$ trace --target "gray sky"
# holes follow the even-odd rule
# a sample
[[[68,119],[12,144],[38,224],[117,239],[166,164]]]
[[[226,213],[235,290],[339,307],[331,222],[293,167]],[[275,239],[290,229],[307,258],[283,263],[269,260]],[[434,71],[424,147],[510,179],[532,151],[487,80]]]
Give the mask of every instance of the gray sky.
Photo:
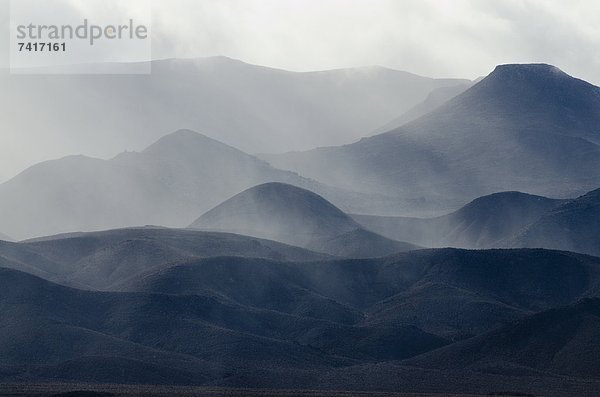
[[[497,64],[539,62],[554,64],[569,74],[600,85],[600,1],[596,0],[129,0],[118,3],[120,7],[128,8],[132,16],[144,14],[150,6],[152,10],[152,55],[153,59],[179,57],[187,58],[223,55],[256,64],[298,71],[320,70],[358,66],[379,65],[433,77],[459,77],[472,79],[488,74]],[[33,159],[23,159],[17,164],[6,158],[6,151],[11,152],[14,158],[22,155],[11,148],[17,140],[24,145],[41,141],[32,134],[16,131],[6,121],[0,123],[0,161],[0,183],[12,176],[26,164],[31,166]],[[9,0],[0,0],[0,66],[8,66],[9,20]],[[60,16],[80,12],[91,4],[88,0],[52,0],[64,3],[70,10],[60,10]],[[57,151],[44,154],[45,147],[39,144],[37,160],[56,157]],[[82,149],[79,153],[67,152],[61,154],[94,154]],[[41,4],[50,0],[39,0]],[[69,150],[61,144],[63,151]]]
[[[376,64],[436,77],[461,77],[474,78],[488,73],[498,63],[544,62],[554,64],[571,74],[600,85],[600,28],[598,22],[600,2],[595,0],[253,0],[129,0],[122,5],[138,13],[141,7],[153,7],[153,58],[224,55],[257,64],[299,71],[328,69]],[[81,7],[81,0],[60,0],[73,3],[75,8]],[[5,16],[8,0],[1,0]],[[6,28],[7,17],[3,17],[0,22]],[[6,39],[3,44],[3,58],[6,53]]]

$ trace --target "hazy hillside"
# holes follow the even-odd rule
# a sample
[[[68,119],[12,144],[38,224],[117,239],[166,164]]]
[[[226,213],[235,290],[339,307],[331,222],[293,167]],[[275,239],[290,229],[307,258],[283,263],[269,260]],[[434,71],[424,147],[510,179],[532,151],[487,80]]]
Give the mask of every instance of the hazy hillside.
[[[51,280],[84,288],[107,289],[113,284],[121,282],[151,269],[156,269],[194,258],[232,255],[281,260],[304,261],[322,259],[326,256],[292,246],[251,237],[230,234],[159,228],[138,228],[113,230],[91,233],[78,233],[56,236],[19,243],[0,243],[0,258],[9,261],[2,266],[26,271]]]
[[[424,101],[411,108],[404,113],[382,126],[376,129],[373,133],[377,134],[387,132],[398,128],[405,124],[429,113],[433,111],[451,99],[465,91],[473,85],[473,82],[465,82],[451,86],[437,88],[430,93]]]
[[[0,240],[7,241],[13,241],[13,239],[8,236],[4,234],[0,233]]]
[[[75,231],[86,231],[151,224],[171,226],[185,226],[192,219],[235,193],[260,183],[272,181],[284,181],[297,184],[311,184],[311,182],[292,173],[274,169],[266,163],[240,151],[204,136],[187,130],[182,130],[162,138],[142,152],[126,152],[108,161],[78,156],[74,156],[39,164],[27,170],[0,186],[0,216],[5,232],[19,239]]]
[[[540,247],[566,250],[596,255],[600,255],[600,188],[588,193],[553,210],[531,225],[527,227],[514,238],[506,242],[505,245],[519,247]]]
[[[441,196],[467,199],[499,191],[513,190],[526,191],[534,194],[570,197],[600,185],[600,88],[572,77],[549,65],[534,64],[530,65],[501,65],[481,81],[432,112],[395,130],[343,146],[321,148],[310,151],[265,157],[275,166],[295,170],[305,176],[333,185],[361,191],[401,195],[431,200]]]
[[[540,371],[586,378],[600,378],[600,347],[597,342],[597,336],[600,331],[600,299],[587,299],[570,306],[540,313],[488,333],[421,356],[413,360],[409,360],[409,364],[427,368],[446,369],[466,368],[486,372],[513,374],[515,370],[526,372]]]
[[[383,195],[358,193],[326,186],[292,172],[277,169],[262,160],[193,131],[179,130],[162,138],[141,152],[125,152],[108,161],[81,156],[72,156],[35,165],[0,186],[0,217],[5,232],[18,239],[22,239],[75,231],[90,231],[150,224],[175,227],[184,227],[201,214],[241,191],[265,182],[284,182],[313,190],[348,210],[361,213],[369,207],[392,211],[412,206],[424,208],[428,206]]]
[[[382,256],[416,248],[415,246],[390,240],[371,232],[361,231],[361,226],[339,209],[319,195],[305,189],[282,183],[268,183],[253,187],[234,196],[204,214],[190,225],[191,228],[222,231],[271,239],[339,256],[364,257]]]
[[[262,258],[218,257],[173,261],[157,242],[134,251],[147,256],[150,263],[135,276],[117,271],[119,281],[112,287],[122,292],[82,291],[63,287],[15,270],[0,269],[0,305],[4,314],[0,320],[0,380],[38,382],[46,380],[118,383],[195,384],[277,388],[322,387],[369,390],[392,390],[400,381],[406,390],[458,390],[472,390],[479,385],[523,385],[523,376],[534,376],[544,384],[530,387],[545,391],[553,373],[571,375],[586,365],[585,375],[595,377],[598,356],[593,348],[596,312],[576,309],[577,315],[551,315],[551,321],[530,321],[530,314],[569,304],[600,291],[600,258],[562,252],[539,250],[506,250],[472,251],[448,249],[415,251],[378,259],[295,262]],[[102,258],[103,247],[163,239],[176,252],[202,248],[198,232],[153,230],[128,230],[48,238],[26,243],[3,243],[2,251],[12,247],[14,260],[36,262],[46,257],[79,269],[78,256]],[[110,273],[116,257],[107,256],[105,262],[89,260]],[[530,360],[522,351],[532,355],[538,364],[525,374],[520,371]],[[462,360],[450,368],[441,357],[450,354]],[[503,361],[493,368],[478,365],[496,356]],[[562,386],[579,383],[578,378],[553,378]],[[213,233],[205,244],[206,249],[222,244]],[[420,379],[432,375],[434,380],[423,387]],[[511,332],[515,319],[526,326]],[[585,357],[581,364],[571,365],[575,357]],[[506,369],[519,368],[519,377]],[[0,266],[8,262],[0,253]],[[470,339],[464,337],[490,332]]]
[[[7,314],[17,311],[22,315],[3,315],[0,321],[3,329],[0,341],[2,378],[7,380],[16,375],[22,377],[24,367],[29,379],[80,380],[113,383],[138,382],[175,384],[179,383],[199,384],[256,369],[266,364],[278,369],[308,368],[316,370],[320,367],[343,364],[349,360],[324,356],[307,347],[285,340],[286,334],[276,334],[266,328],[256,329],[255,323],[293,322],[306,328],[318,327],[318,320],[300,320],[268,311],[248,310],[241,306],[233,306],[215,299],[196,295],[183,297],[161,295],[84,292],[61,287],[23,273],[2,269],[0,303]],[[56,344],[57,339],[70,342]],[[286,332],[284,326],[279,332]]]
[[[355,220],[369,229],[388,237],[429,247],[441,247],[450,246],[468,248],[489,248],[505,246],[504,240],[511,238],[528,226],[553,209],[566,202],[566,200],[559,200],[517,192],[501,192],[478,198],[456,211],[444,216],[426,219],[361,215],[352,215]]]
[[[118,290],[186,294],[215,294],[245,305],[323,318],[329,313],[331,319],[342,322],[354,321],[364,325],[380,327],[413,326],[443,337],[458,339],[492,329],[507,322],[541,310],[571,303],[589,294],[596,294],[600,285],[600,259],[574,254],[540,250],[504,250],[472,251],[449,249],[415,251],[377,259],[320,261],[312,263],[281,262],[248,258],[210,258],[149,271],[116,286]]]
[[[0,170],[0,181],[6,180],[19,170],[45,159],[80,153],[103,157],[112,156],[125,148],[137,150],[161,137],[165,132],[185,128],[204,132],[213,138],[251,153],[309,149],[318,146],[350,142],[397,116],[424,99],[433,89],[465,82],[457,79],[436,80],[404,72],[377,67],[298,73],[258,66],[223,57],[194,59],[173,59],[152,61],[150,75],[11,75],[5,70],[0,73],[0,117],[3,121],[8,141],[24,149],[17,157],[5,145],[0,150],[0,157],[10,158],[12,169]],[[28,144],[33,141],[40,142],[35,147]],[[100,108],[104,117],[98,117]]]

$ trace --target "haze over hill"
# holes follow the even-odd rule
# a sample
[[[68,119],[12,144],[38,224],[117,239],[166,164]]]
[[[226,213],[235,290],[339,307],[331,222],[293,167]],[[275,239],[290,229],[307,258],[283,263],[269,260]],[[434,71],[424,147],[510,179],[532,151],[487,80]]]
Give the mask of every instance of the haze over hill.
[[[525,228],[518,235],[506,242],[504,246],[525,247],[540,247],[573,251],[595,255],[600,255],[600,189],[596,189],[549,212],[534,223]]]
[[[382,256],[417,248],[412,245],[391,240],[366,231],[349,216],[319,195],[305,189],[282,183],[267,183],[246,190],[225,201],[201,216],[190,225],[191,228],[222,231],[270,239],[340,256],[365,257]]]
[[[472,86],[475,82],[466,82],[452,86],[441,87],[434,90],[429,94],[425,100],[409,109],[404,113],[382,126],[378,128],[374,131],[374,134],[384,133],[400,127],[403,125],[429,113],[436,109],[451,99],[465,91]]]
[[[22,239],[75,231],[91,231],[151,224],[183,228],[200,215],[235,194],[258,184],[270,182],[282,182],[307,188],[326,197],[347,211],[364,212],[372,208],[395,212],[402,209],[415,208],[427,211],[430,204],[381,195],[360,193],[327,186],[294,173],[274,168],[266,162],[232,147],[190,130],[179,130],[162,138],[141,152],[125,152],[108,161],[81,156],[71,156],[35,165],[0,186],[0,215],[3,231],[18,239]]]
[[[192,259],[219,256],[236,256],[282,260],[306,261],[323,259],[327,256],[296,247],[257,238],[224,233],[216,233],[177,229],[146,227],[142,228],[112,230],[90,233],[74,233],[54,236],[17,243],[0,242],[0,260],[4,261],[3,266],[25,271],[55,282],[86,289],[110,289],[113,284],[123,282],[151,269],[157,270],[163,266],[169,266],[175,263]]]
[[[517,192],[501,192],[478,198],[456,211],[447,215],[430,219],[357,215],[352,215],[355,220],[369,229],[388,237],[429,247],[441,247],[448,246],[468,248],[489,248],[506,246],[505,240],[509,239],[553,209],[569,200],[559,200]]]
[[[465,82],[458,79],[433,79],[380,67],[371,67],[303,73],[292,72],[253,65],[224,57],[158,60],[151,63],[151,75],[12,75],[0,72],[0,114],[11,149],[6,146],[0,148],[1,167],[0,182],[12,177],[16,172],[42,160],[80,153],[101,157],[111,156],[126,148],[137,150],[161,137],[165,132],[185,128],[202,131],[213,138],[251,153],[302,150],[324,145],[339,144],[352,141],[397,116],[424,99],[433,89]],[[40,144],[33,147],[28,144],[34,140]],[[17,156],[14,147],[22,148]]]
[[[408,390],[425,390],[411,368],[438,374],[433,383],[445,390],[456,390],[457,384],[446,380],[458,370],[473,370],[459,361],[452,369],[440,368],[440,361],[428,358],[457,351],[457,357],[496,363],[488,352],[497,346],[507,352],[500,360],[522,349],[522,338],[493,337],[512,331],[514,319],[528,325],[532,313],[574,303],[597,290],[600,285],[600,259],[563,252],[537,250],[471,251],[446,249],[417,251],[380,259],[295,262],[258,258],[218,257],[193,259],[151,268],[114,286],[122,292],[93,292],[66,288],[14,270],[0,269],[0,304],[6,310],[0,321],[3,331],[0,342],[1,380],[34,382],[43,380],[121,383],[204,384],[244,387],[359,387],[363,390],[392,390],[397,378],[387,374],[393,367]],[[562,378],[578,371],[569,361],[593,342],[595,311],[575,309],[584,316],[552,315],[553,320],[520,327],[541,342],[526,345],[536,358],[535,375],[543,384],[533,388],[544,393],[552,382],[545,377],[558,376],[563,386],[579,380]],[[68,255],[70,246],[87,255],[128,240],[139,231],[111,231],[100,234],[53,238],[11,245],[39,255]],[[147,230],[143,236],[153,235],[181,248],[196,246],[193,240],[180,241],[181,237],[199,232]],[[567,332],[558,335],[561,343],[569,348],[549,359],[544,346],[556,339],[556,330],[565,330],[565,323]],[[463,392],[488,379],[486,373],[464,372]],[[500,367],[504,385],[521,385],[522,377],[512,377],[505,364]],[[598,355],[583,351],[588,373],[594,376]],[[482,339],[485,349],[471,349],[464,353],[465,346],[477,345]],[[473,334],[487,332],[481,336],[442,347]],[[59,338],[70,343],[51,343]],[[156,251],[166,262],[170,258]],[[31,264],[40,261],[30,255]],[[111,266],[112,260],[106,260],[103,266]]]
[[[540,64],[525,65],[500,65],[483,80],[430,113],[395,130],[343,146],[322,148],[304,152],[265,156],[274,166],[293,170],[327,184],[356,190],[431,199],[437,196],[467,199],[499,191],[513,190],[526,191],[534,194],[570,197],[600,186],[600,88],[567,75],[553,66]]]
[[[79,156],[72,156],[57,160],[41,163],[27,170],[0,186],[0,216],[5,232],[18,239],[76,231],[88,231],[151,224],[171,226],[185,226],[194,218],[237,192],[263,182],[280,181],[307,186],[319,185],[290,172],[275,169],[265,162],[238,150],[202,135],[188,130],[181,130],[162,138],[142,152],[125,152],[110,160],[102,160]]]
[[[465,369],[486,372],[511,374],[517,369],[523,373],[539,371],[572,376],[595,378],[600,378],[600,363],[597,358],[600,354],[600,347],[597,342],[597,336],[600,331],[600,298],[583,300],[571,306],[551,310],[536,314],[496,330],[410,360],[408,364],[427,368],[446,369]]]

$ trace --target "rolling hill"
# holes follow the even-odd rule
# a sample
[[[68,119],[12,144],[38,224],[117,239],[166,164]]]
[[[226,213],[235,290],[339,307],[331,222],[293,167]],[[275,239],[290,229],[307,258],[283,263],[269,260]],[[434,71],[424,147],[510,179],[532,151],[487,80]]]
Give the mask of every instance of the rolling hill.
[[[567,201],[554,199],[517,192],[501,192],[478,198],[456,211],[444,216],[426,219],[361,215],[353,215],[354,219],[367,228],[390,238],[401,240],[428,247],[442,247],[449,246],[465,248],[491,248],[505,246],[505,242],[549,212]]]
[[[349,145],[320,148],[306,152],[296,152],[263,157],[276,167],[292,170],[330,185],[360,191],[434,200],[438,197],[470,199],[499,191],[526,191],[533,194],[573,197],[600,185],[600,88],[570,76],[553,66],[541,64],[499,65],[490,75],[430,113],[396,129]]]
[[[61,286],[15,270],[0,269],[0,328],[0,379],[4,382],[74,382],[180,384],[266,388],[334,388],[346,390],[379,390],[436,391],[532,390],[552,396],[586,386],[584,396],[597,389],[597,355],[594,348],[598,314],[597,299],[576,303],[600,290],[600,259],[566,252],[527,249],[475,251],[440,249],[415,251],[377,259],[298,262],[260,258],[222,257],[194,258],[150,267],[131,278],[123,275],[111,292],[83,291]],[[95,251],[108,236],[88,236],[78,244],[64,245],[63,237],[13,244],[64,260],[74,255],[65,247],[79,247],[75,251]],[[115,237],[128,241],[133,231],[122,231],[125,235]],[[184,239],[182,234],[174,234],[171,243]],[[181,246],[195,246],[194,241],[183,241]]]
[[[242,258],[206,258],[150,270],[115,286],[116,290],[177,294],[215,294],[241,304],[293,314],[300,314],[323,318],[329,312],[332,319],[344,323],[352,322],[366,326],[387,328],[413,326],[444,338],[459,339],[489,330],[518,318],[543,310],[572,303],[583,297],[597,295],[600,284],[600,259],[564,252],[537,250],[491,250],[473,251],[450,249],[412,251],[383,258],[356,260],[334,260],[298,263]]]
[[[407,362],[411,365],[440,369],[461,368],[485,372],[512,374],[516,371],[527,372],[539,371],[585,378],[600,378],[599,348],[596,337],[600,331],[600,298],[585,299],[568,307],[554,309],[533,315],[485,334],[421,356]]]
[[[566,250],[594,255],[600,255],[600,189],[597,189],[554,209],[523,230],[515,237],[505,244],[517,247],[539,247]]]
[[[221,231],[270,239],[338,256],[366,257],[381,256],[417,248],[412,245],[391,240],[364,230],[350,217],[322,197],[308,190],[282,183],[267,183],[250,188],[232,197],[204,214],[190,225],[190,228]]]
[[[215,233],[173,229],[147,227],[145,228],[112,230],[92,233],[77,233],[55,236],[18,243],[0,242],[0,259],[7,261],[3,266],[25,271],[50,280],[87,289],[108,289],[112,285],[149,270],[194,258],[234,255],[279,260],[305,261],[322,259],[326,256],[296,247],[262,239],[223,233]]]

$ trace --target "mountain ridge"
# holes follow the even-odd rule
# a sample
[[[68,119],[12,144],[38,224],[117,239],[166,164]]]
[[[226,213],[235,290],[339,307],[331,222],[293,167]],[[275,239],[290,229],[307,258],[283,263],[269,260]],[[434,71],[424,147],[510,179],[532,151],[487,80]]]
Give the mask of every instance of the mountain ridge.
[[[358,191],[366,191],[432,199],[438,196],[468,199],[499,191],[514,190],[527,191],[533,194],[571,197],[600,185],[600,136],[597,129],[600,124],[600,88],[569,76],[547,65],[505,65],[498,67],[488,76],[430,113],[389,132],[366,138],[352,144],[334,147],[323,147],[312,151],[263,156],[268,161],[279,168],[293,170],[321,182]]]

